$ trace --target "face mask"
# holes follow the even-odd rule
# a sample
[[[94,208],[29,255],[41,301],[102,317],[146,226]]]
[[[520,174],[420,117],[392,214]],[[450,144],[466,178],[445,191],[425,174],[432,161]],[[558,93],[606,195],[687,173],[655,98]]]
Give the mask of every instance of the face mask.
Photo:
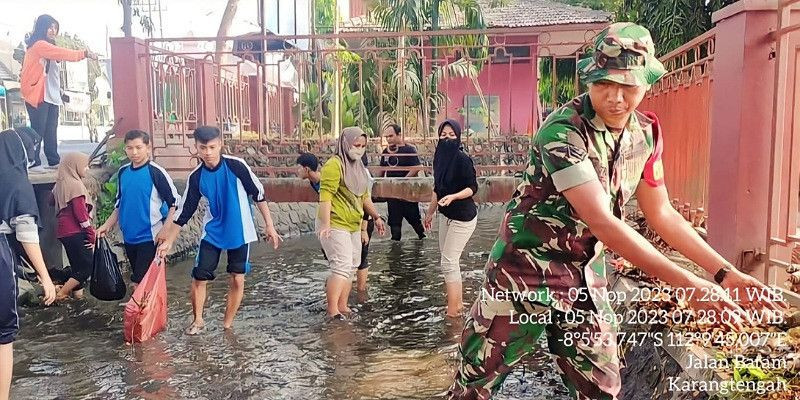
[[[347,154],[349,158],[353,161],[360,160],[361,158],[365,153],[365,148],[363,147],[359,148],[353,147],[348,150]]]
[[[445,149],[452,150],[457,150],[460,145],[459,141],[455,139],[452,139],[448,138],[446,139],[440,139],[438,145],[439,146]]]

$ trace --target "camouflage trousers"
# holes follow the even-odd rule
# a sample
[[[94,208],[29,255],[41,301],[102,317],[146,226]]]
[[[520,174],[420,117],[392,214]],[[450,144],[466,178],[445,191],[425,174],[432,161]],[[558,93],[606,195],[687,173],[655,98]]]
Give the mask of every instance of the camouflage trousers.
[[[621,387],[620,362],[618,352],[616,328],[596,317],[596,313],[574,310],[569,314],[538,303],[486,300],[479,297],[473,306],[467,319],[459,348],[461,359],[454,383],[449,391],[449,399],[480,400],[490,399],[501,387],[505,379],[517,363],[540,348],[538,343],[542,335],[546,335],[549,350],[555,361],[564,383],[573,399],[587,399],[616,400]]]

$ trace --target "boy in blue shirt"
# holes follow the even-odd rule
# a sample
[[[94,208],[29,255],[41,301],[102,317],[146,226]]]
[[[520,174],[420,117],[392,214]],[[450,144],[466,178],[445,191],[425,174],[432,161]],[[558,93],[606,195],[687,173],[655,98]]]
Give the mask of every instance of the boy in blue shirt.
[[[298,157],[296,162],[298,166],[297,174],[300,179],[308,179],[309,183],[316,193],[320,193],[321,178],[321,174],[318,170],[319,164],[319,160],[314,154],[308,153],[301,153]]]
[[[102,237],[119,222],[125,249],[132,270],[131,279],[135,288],[142,280],[155,256],[158,236],[165,222],[172,219],[178,202],[180,198],[171,178],[164,168],[150,160],[150,135],[140,130],[131,130],[124,135],[125,151],[130,163],[123,165],[118,171],[116,204],[115,209],[103,225],[97,229],[97,236]]]
[[[171,248],[181,227],[188,222],[196,210],[201,196],[208,200],[208,209],[205,214],[203,231],[195,265],[192,271],[191,297],[194,321],[186,330],[187,335],[195,335],[204,328],[203,313],[207,289],[207,282],[215,279],[215,273],[222,250],[226,250],[228,255],[229,288],[223,325],[225,329],[230,329],[244,295],[244,275],[249,272],[249,243],[258,240],[249,200],[254,201],[265,221],[265,235],[276,250],[281,239],[275,229],[266,200],[263,186],[247,164],[242,159],[221,154],[223,144],[219,128],[201,125],[194,132],[195,146],[202,163],[189,174],[186,189],[175,219],[165,227],[162,242],[159,247],[159,255],[166,255]]]

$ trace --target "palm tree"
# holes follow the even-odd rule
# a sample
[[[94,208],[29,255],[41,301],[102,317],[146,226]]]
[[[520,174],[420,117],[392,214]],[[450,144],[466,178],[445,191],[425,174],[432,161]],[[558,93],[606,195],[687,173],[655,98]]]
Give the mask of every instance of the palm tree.
[[[397,43],[397,64],[394,68],[389,83],[393,90],[394,113],[404,119],[406,115],[406,105],[410,99],[414,106],[417,116],[416,120],[421,123],[426,134],[434,123],[439,112],[447,100],[446,94],[439,91],[439,85],[447,76],[469,78],[473,84],[484,108],[488,109],[477,78],[483,63],[488,54],[488,38],[483,34],[474,34],[444,37],[431,35],[431,43],[433,47],[433,64],[426,75],[419,53],[413,52],[406,54],[406,48],[419,44],[419,38],[409,38],[404,35],[399,36]],[[384,30],[397,32],[422,31],[428,29],[437,30],[442,26],[480,30],[486,27],[480,7],[476,0],[379,0],[370,8],[371,16]],[[441,65],[438,61],[440,47],[459,49],[470,56],[471,61],[464,57],[454,62]],[[390,114],[383,113],[381,125],[386,123],[385,119],[390,119]],[[428,96],[422,96],[423,85]]]
[[[342,126],[358,122],[367,132],[379,132],[389,123],[398,122],[408,133],[420,128],[427,134],[447,100],[446,95],[439,91],[439,84],[447,77],[470,78],[479,96],[481,92],[477,79],[482,62],[463,59],[443,65],[426,63],[423,68],[422,55],[417,50],[421,39],[400,34],[396,39],[367,38],[358,47],[347,49],[345,41],[335,40],[325,45],[330,51],[324,56],[312,55],[312,62],[308,63],[306,95],[301,97],[303,106],[301,130],[306,137],[316,130],[334,131],[336,115],[341,118]],[[385,31],[402,32],[421,31],[440,24],[451,27],[484,28],[482,14],[476,0],[379,0],[371,6],[371,16]],[[474,58],[485,58],[488,53],[488,39],[482,34],[440,38],[440,46],[458,49]],[[331,0],[314,0],[316,33],[326,31],[326,26],[333,24]],[[337,93],[341,93],[341,109],[337,110]],[[359,48],[371,48],[363,52]]]

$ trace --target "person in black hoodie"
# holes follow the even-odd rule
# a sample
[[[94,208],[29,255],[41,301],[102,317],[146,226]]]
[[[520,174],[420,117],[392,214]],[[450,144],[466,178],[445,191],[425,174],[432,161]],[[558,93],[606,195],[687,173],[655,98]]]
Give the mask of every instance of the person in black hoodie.
[[[14,235],[25,251],[38,275],[44,291],[44,303],[49,306],[55,299],[55,289],[46,268],[39,244],[38,225],[39,213],[33,188],[28,178],[27,169],[27,156],[21,137],[13,130],[0,131],[0,185],[3,189],[0,193],[0,400],[8,400],[13,368],[13,345],[19,329],[19,316],[17,312],[17,278],[15,274],[15,255],[9,243],[8,235]]]
[[[447,301],[447,316],[458,317],[463,309],[462,292],[462,281],[459,262],[462,253],[476,226],[477,220],[477,208],[473,198],[478,188],[475,169],[471,158],[462,150],[460,125],[455,120],[445,120],[438,129],[439,141],[435,150],[433,167],[434,173],[434,189],[429,207],[424,220],[426,231],[431,229],[434,214],[439,210],[439,245],[441,256],[441,267],[445,282]]]

